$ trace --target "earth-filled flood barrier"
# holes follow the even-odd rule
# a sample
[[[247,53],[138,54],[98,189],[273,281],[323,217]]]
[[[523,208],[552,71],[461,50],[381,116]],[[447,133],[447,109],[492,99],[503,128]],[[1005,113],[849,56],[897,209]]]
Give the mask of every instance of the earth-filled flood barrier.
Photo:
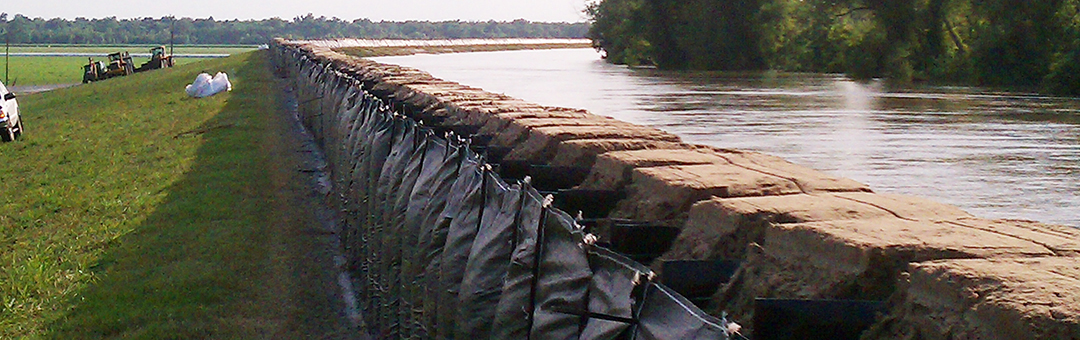
[[[693,338],[716,339],[728,337],[724,321],[707,315],[686,299],[653,280],[654,275],[648,267],[597,245],[575,218],[554,207],[554,195],[541,193],[525,179],[506,182],[461,135],[428,127],[365,90],[363,79],[334,68],[300,50],[278,46],[279,66],[288,67],[295,80],[301,119],[324,148],[345,221],[341,235],[366,330],[378,339],[468,339],[476,337],[498,339],[552,338],[609,339],[620,337],[643,339]]]
[[[379,339],[442,339],[485,338],[682,339],[738,337],[727,332],[726,314],[748,328],[761,328],[760,340],[785,331],[803,338],[861,337],[865,338],[1080,339],[1080,229],[1024,221],[980,219],[952,206],[913,197],[878,194],[862,183],[834,177],[765,154],[687,144],[675,135],[578,110],[542,106],[431,77],[425,72],[344,55],[321,44],[279,41],[272,48],[279,73],[295,81],[301,119],[326,153],[342,217],[342,239],[367,330]]]

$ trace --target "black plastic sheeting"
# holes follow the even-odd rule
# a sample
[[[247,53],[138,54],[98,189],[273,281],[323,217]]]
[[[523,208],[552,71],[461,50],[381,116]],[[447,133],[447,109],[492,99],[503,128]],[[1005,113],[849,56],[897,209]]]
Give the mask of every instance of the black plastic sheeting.
[[[786,339],[796,336],[801,339],[812,340],[824,339],[837,340],[856,340],[879,319],[885,311],[885,303],[876,301],[840,300],[804,300],[782,299],[755,299],[755,311],[753,322],[755,329],[755,340],[771,340]]]
[[[596,240],[566,213],[552,207],[550,196],[545,197],[526,179],[506,183],[469,145],[468,141],[450,132],[438,132],[394,111],[383,102],[365,91],[360,77],[340,71],[298,50],[277,45],[277,63],[292,74],[300,101],[300,117],[326,152],[343,218],[342,239],[366,330],[377,339],[728,339],[721,321],[706,314],[680,295],[652,281],[654,275],[647,267],[624,256],[592,244]]]

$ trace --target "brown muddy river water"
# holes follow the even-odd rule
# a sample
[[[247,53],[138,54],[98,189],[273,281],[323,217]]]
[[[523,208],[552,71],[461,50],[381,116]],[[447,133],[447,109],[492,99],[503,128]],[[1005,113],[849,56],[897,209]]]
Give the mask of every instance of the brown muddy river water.
[[[656,127],[682,136],[687,142],[763,152],[839,176],[852,178],[871,185],[875,191],[921,196],[956,205],[980,217],[1022,219],[1080,227],[1080,99],[997,92],[967,87],[891,88],[881,82],[856,82],[839,75],[810,74],[673,72],[630,68],[607,64],[591,49],[492,52],[374,58],[378,61],[415,67],[439,77],[545,105],[580,108],[629,122]]]

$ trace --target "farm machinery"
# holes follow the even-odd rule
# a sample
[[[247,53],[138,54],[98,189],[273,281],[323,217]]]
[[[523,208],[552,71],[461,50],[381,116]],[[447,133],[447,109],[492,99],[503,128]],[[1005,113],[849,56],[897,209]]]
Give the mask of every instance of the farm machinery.
[[[83,83],[87,83],[111,78],[119,76],[124,76],[139,72],[147,71],[156,69],[172,67],[174,64],[173,56],[165,53],[165,46],[159,46],[150,49],[150,59],[146,62],[136,68],[132,59],[128,52],[124,51],[108,54],[108,63],[100,61],[95,61],[90,57],[88,64],[84,66],[84,72]]]
[[[165,46],[159,46],[151,49],[150,52],[150,60],[143,64],[134,71],[136,72],[140,72],[157,69],[170,67],[174,66],[173,56],[165,53]]]
[[[131,57],[127,51],[112,53],[107,56],[109,61],[108,64],[101,61],[95,61],[89,57],[89,63],[84,66],[84,72],[83,83],[87,83],[111,78],[119,76],[125,76],[134,73],[135,68]]]

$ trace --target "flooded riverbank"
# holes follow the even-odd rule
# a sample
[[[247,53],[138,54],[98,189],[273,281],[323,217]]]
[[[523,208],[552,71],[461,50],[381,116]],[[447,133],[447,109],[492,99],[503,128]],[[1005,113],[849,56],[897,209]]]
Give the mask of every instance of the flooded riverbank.
[[[962,87],[935,87],[894,89],[877,82],[853,82],[839,75],[751,73],[666,72],[649,69],[633,69],[607,64],[591,49],[496,52],[375,58],[379,61],[420,68],[438,77],[547,105],[585,108],[595,113],[635,123],[653,126],[682,136],[687,142],[766,152],[816,169],[868,183],[877,191],[923,196],[955,205],[982,217],[1024,219],[1075,226],[1080,225],[1080,197],[1080,100],[988,91]]]

